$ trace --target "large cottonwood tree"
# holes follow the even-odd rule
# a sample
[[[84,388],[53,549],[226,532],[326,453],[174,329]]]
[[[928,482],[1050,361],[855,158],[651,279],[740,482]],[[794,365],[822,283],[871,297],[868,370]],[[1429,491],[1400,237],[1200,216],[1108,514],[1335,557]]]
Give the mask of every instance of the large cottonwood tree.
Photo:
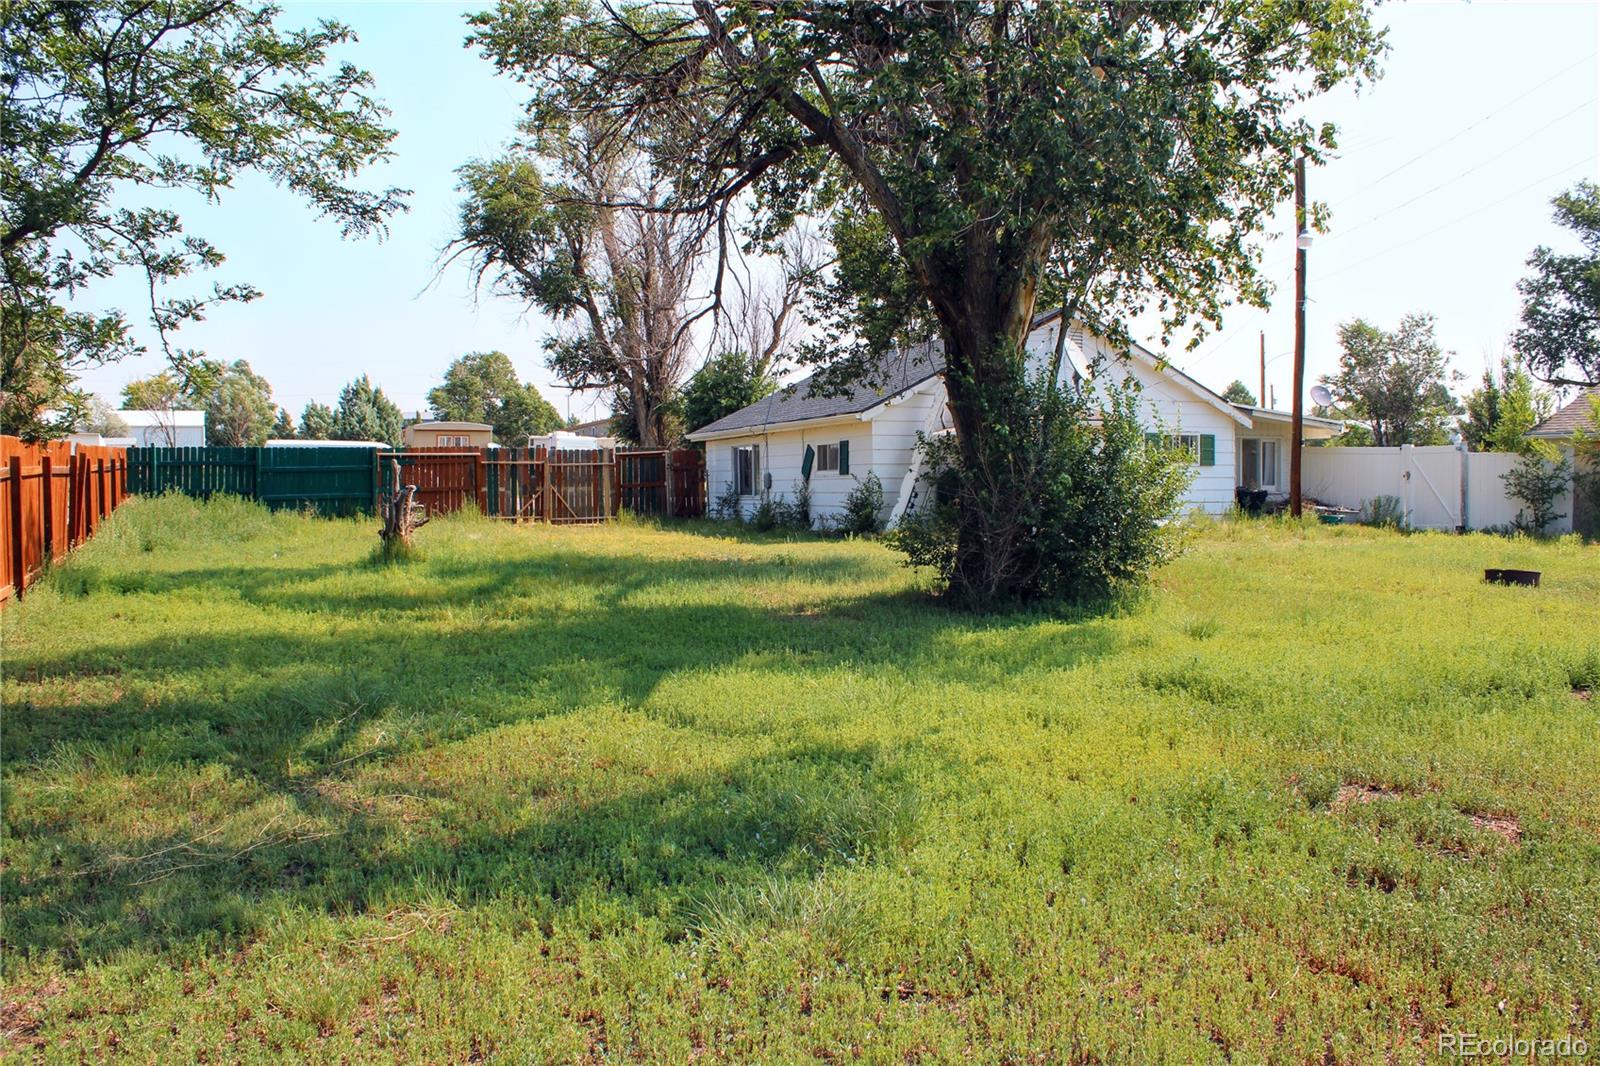
[[[1135,309],[1154,307],[1171,326],[1197,318],[1215,321],[1229,298],[1265,299],[1253,237],[1290,191],[1293,159],[1331,144],[1331,130],[1314,128],[1296,105],[1343,80],[1372,74],[1381,39],[1359,0],[1229,0],[1177,3],[855,2],[756,0],[623,6],[577,0],[549,4],[508,0],[474,19],[474,41],[503,70],[528,85],[530,126],[584,123],[599,141],[640,144],[674,184],[670,207],[707,216],[720,234],[741,220],[734,203],[744,201],[769,237],[806,212],[825,212],[883,250],[879,270],[857,270],[858,283],[876,285],[830,307],[870,343],[889,332],[902,304],[925,313],[944,345],[951,412],[965,470],[988,470],[981,508],[989,517],[1022,512],[1037,487],[1006,475],[1029,445],[1013,434],[1025,402],[1023,345],[1041,298],[1109,324]],[[970,510],[962,520],[957,569],[973,588],[1006,594],[1010,561]]]

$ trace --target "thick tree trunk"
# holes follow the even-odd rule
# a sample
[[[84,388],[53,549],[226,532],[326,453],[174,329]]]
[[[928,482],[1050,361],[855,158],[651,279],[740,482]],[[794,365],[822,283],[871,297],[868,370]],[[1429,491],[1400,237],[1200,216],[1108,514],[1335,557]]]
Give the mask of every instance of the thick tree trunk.
[[[1027,557],[1033,489],[1027,472],[1032,456],[1026,433],[1031,420],[1027,406],[1025,346],[1033,311],[1034,287],[1030,284],[1010,286],[996,297],[973,300],[986,286],[968,287],[962,315],[956,322],[942,322],[949,407],[965,474],[958,512],[958,541],[950,591],[972,606],[987,607],[1025,598],[1030,568]]]

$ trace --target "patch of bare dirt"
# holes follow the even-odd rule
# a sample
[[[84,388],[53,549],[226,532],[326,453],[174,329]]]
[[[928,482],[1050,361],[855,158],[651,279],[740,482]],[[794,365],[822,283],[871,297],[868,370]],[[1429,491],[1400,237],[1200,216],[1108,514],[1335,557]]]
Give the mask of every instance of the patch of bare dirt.
[[[1577,699],[1585,701],[1591,701],[1593,692],[1592,687],[1581,685],[1575,685],[1572,689],[1573,696]]]
[[[1403,790],[1374,784],[1369,782],[1341,784],[1328,808],[1335,812],[1341,811],[1353,804],[1366,804],[1380,799],[1399,798],[1405,794]]]
[[[18,1049],[36,1046],[42,1042],[38,1036],[41,1014],[47,1001],[65,990],[65,983],[57,979],[52,979],[44,985],[30,992],[17,994],[16,998],[7,998],[0,1005],[0,1044],[8,1048]]]
[[[1478,829],[1495,833],[1500,836],[1513,846],[1519,845],[1523,835],[1519,821],[1514,816],[1469,813],[1468,817],[1473,826]]]

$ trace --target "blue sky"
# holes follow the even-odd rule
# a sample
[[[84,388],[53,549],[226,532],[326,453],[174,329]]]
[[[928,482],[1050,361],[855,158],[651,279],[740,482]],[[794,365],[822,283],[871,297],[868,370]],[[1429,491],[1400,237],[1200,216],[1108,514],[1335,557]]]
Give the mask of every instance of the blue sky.
[[[1378,9],[1391,31],[1384,78],[1361,92],[1342,90],[1318,102],[1310,116],[1339,125],[1343,147],[1329,165],[1309,173],[1310,195],[1333,208],[1332,230],[1315,242],[1309,257],[1308,382],[1335,366],[1337,324],[1358,315],[1389,326],[1411,310],[1437,314],[1439,337],[1462,371],[1475,379],[1518,322],[1517,280],[1534,245],[1574,243],[1550,221],[1549,198],[1581,178],[1600,175],[1600,4],[1415,3]],[[370,70],[398,133],[393,161],[366,174],[367,183],[413,188],[410,212],[396,219],[387,240],[346,241],[289,193],[247,177],[217,205],[179,202],[189,230],[213,241],[228,257],[215,280],[254,283],[265,295],[251,304],[228,306],[178,335],[181,343],[230,360],[243,357],[272,382],[277,400],[297,415],[308,399],[332,402],[343,383],[366,372],[408,412],[419,408],[451,359],[473,350],[501,349],[562,410],[584,417],[599,411],[594,395],[568,398],[545,368],[540,343],[552,326],[509,301],[474,294],[463,267],[436,276],[438,253],[451,236],[458,201],[454,171],[464,160],[494,154],[513,134],[522,93],[463,45],[466,13],[485,4],[290,4],[282,19],[289,26],[331,17],[352,25],[362,40],[341,55]],[[1267,269],[1280,285],[1272,310],[1236,309],[1196,353],[1172,352],[1173,362],[1219,390],[1237,376],[1256,389],[1258,331],[1266,331],[1269,381],[1286,407],[1293,332],[1291,210],[1278,216]],[[85,385],[111,398],[127,380],[160,370],[161,357],[152,355],[86,373]],[[97,289],[95,299],[139,312],[139,286],[127,277]]]

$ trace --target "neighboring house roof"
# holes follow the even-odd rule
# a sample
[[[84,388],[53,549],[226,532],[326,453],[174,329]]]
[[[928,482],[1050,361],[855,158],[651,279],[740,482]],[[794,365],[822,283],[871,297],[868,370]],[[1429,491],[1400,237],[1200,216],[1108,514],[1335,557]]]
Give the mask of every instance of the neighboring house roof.
[[[1600,385],[1591,385],[1581,390],[1575,398],[1529,431],[1525,436],[1542,439],[1565,439],[1581,428],[1596,428],[1589,424],[1593,400],[1600,397]]]
[[[840,395],[811,394],[812,376],[777,391],[767,397],[688,434],[690,440],[700,440],[778,425],[860,415],[926,381],[942,371],[944,366],[942,342],[936,340],[889,353],[880,360],[869,382],[864,380],[851,385]]]
[[[443,421],[425,420],[413,423],[405,428],[416,430],[447,430],[469,432],[489,432],[493,429],[492,425],[482,423],[465,421]]]
[[[574,424],[569,427],[564,427],[566,432],[582,436],[597,437],[611,436],[610,431],[611,416],[604,417]]]
[[[1257,407],[1245,404],[1232,404],[1251,418],[1252,422],[1258,419],[1270,422],[1292,422],[1292,413]],[[1339,420],[1309,415],[1302,415],[1304,425],[1327,429],[1337,433],[1345,429],[1345,423]]]
[[[125,409],[115,413],[130,428],[205,428],[205,412],[201,410],[169,410]]]

